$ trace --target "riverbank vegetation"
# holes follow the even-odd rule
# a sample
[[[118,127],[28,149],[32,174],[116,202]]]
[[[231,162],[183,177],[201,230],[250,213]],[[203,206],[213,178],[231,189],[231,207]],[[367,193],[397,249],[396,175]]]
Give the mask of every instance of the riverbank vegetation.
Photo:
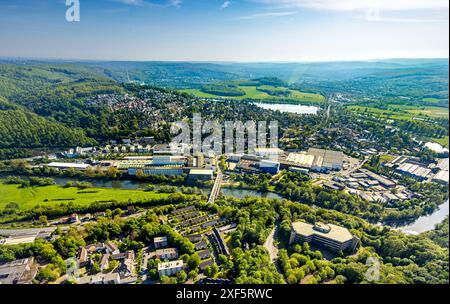
[[[409,188],[422,198],[415,198],[399,202],[392,202],[384,203],[367,201],[355,195],[349,194],[343,191],[326,189],[324,187],[313,184],[309,177],[299,173],[287,172],[283,172],[274,179],[270,174],[261,174],[231,175],[231,179],[238,188],[244,188],[256,190],[264,192],[270,191],[278,194],[285,198],[306,204],[310,206],[315,206],[330,209],[361,217],[373,223],[381,222],[394,225],[400,225],[409,223],[423,215],[431,214],[434,211],[448,198],[448,190],[445,186],[433,183],[425,184],[419,183],[413,180]]]

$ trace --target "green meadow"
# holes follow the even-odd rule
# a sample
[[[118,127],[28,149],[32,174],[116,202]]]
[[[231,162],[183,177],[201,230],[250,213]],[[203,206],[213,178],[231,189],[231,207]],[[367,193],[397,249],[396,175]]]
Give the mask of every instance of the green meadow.
[[[302,92],[297,90],[290,89],[286,87],[277,87],[269,85],[250,85],[244,82],[234,82],[235,88],[243,92],[243,96],[223,96],[205,92],[200,89],[189,89],[181,90],[181,92],[185,92],[202,98],[223,98],[235,100],[253,99],[258,100],[268,100],[282,102],[284,100],[295,101],[299,103],[320,103],[325,101],[325,97],[319,94]],[[282,95],[278,95],[274,93],[284,93]],[[268,91],[272,92],[275,94],[269,94]]]
[[[41,187],[31,187],[23,188],[19,185],[7,184],[0,183],[0,209],[3,209],[9,202],[16,202],[21,210],[32,209],[35,205],[50,206],[70,202],[81,205],[86,205],[96,201],[135,201],[157,198],[163,198],[168,196],[168,194],[149,192],[141,190],[135,190],[100,188],[89,188],[81,190],[75,187],[65,188],[57,185]]]
[[[387,118],[396,120],[400,119],[405,120],[411,120],[415,118],[444,118],[448,119],[449,117],[448,109],[447,108],[428,106],[416,106],[393,105],[389,105],[387,109],[382,109],[375,107],[366,106],[360,105],[352,105],[347,108],[354,111],[369,113],[382,118]]]
[[[433,138],[432,140],[437,143],[438,143],[443,146],[449,148],[449,136],[445,136],[441,138]]]

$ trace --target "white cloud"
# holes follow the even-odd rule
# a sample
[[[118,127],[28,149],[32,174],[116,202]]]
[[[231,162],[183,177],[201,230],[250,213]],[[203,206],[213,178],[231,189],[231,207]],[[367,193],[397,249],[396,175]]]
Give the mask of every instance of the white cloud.
[[[287,16],[294,15],[298,13],[297,11],[283,11],[281,12],[276,12],[260,13],[243,16],[237,17],[233,19],[238,20],[247,20],[264,18],[271,17],[282,17]]]
[[[222,5],[221,4],[221,9],[225,9],[229,7],[231,3],[231,1],[224,1]]]
[[[360,10],[375,9],[391,11],[413,10],[426,9],[444,9],[449,8],[449,0],[253,0],[251,1],[267,4],[294,7],[300,7],[318,10],[347,11],[355,11]]]
[[[169,4],[170,6],[181,7],[181,5],[183,1],[181,0],[169,0]]]

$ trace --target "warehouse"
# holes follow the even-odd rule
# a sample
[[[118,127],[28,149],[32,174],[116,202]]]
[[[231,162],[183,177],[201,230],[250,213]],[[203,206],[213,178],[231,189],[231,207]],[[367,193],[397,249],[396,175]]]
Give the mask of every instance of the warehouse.
[[[259,167],[262,172],[264,172],[272,174],[278,174],[280,169],[280,163],[278,162],[263,160],[262,162],[261,160]]]
[[[426,168],[416,164],[408,163],[404,163],[397,168],[396,171],[404,175],[410,176],[412,177],[420,180],[424,180],[430,175],[431,171],[430,169]]]
[[[313,148],[308,149],[308,154],[315,156],[314,169],[318,171],[326,171],[335,170],[337,171],[342,170],[343,164],[344,155],[342,152]],[[315,160],[322,158],[322,163]]]
[[[82,163],[64,163],[56,162],[52,162],[47,165],[47,166],[52,168],[61,169],[67,169],[71,168],[79,170],[87,170],[90,166],[90,165]]]
[[[213,179],[213,170],[205,169],[191,169],[189,173],[188,179],[191,181],[205,181]]]

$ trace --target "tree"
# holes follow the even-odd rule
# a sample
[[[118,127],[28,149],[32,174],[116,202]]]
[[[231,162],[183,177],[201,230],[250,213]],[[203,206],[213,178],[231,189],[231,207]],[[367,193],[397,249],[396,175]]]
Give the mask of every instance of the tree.
[[[60,272],[56,266],[52,264],[48,264],[48,265],[40,269],[38,275],[37,273],[36,279],[42,282],[52,282],[59,278],[61,273]]]
[[[196,280],[197,276],[198,276],[198,272],[195,270],[191,270],[188,275],[191,280]]]
[[[120,171],[115,167],[109,167],[107,174],[108,177],[112,179],[117,179],[120,175]]]
[[[114,209],[112,212],[112,216],[114,217],[119,216],[119,217],[123,215],[124,211],[122,209],[118,208]]]
[[[48,224],[47,216],[45,215],[43,215],[39,217],[39,222],[43,225],[47,226]]]
[[[188,261],[188,265],[190,270],[196,270],[199,266],[201,262],[201,260],[198,254],[196,253],[192,254],[191,254]]]
[[[136,178],[140,180],[144,178],[145,178],[145,174],[144,174],[143,170],[140,169],[136,171]]]
[[[214,264],[211,265],[211,277],[213,277],[217,274],[219,270],[218,266],[214,263]]]
[[[187,275],[185,271],[184,270],[180,271],[177,275],[177,282],[180,284],[185,283],[187,279]]]

